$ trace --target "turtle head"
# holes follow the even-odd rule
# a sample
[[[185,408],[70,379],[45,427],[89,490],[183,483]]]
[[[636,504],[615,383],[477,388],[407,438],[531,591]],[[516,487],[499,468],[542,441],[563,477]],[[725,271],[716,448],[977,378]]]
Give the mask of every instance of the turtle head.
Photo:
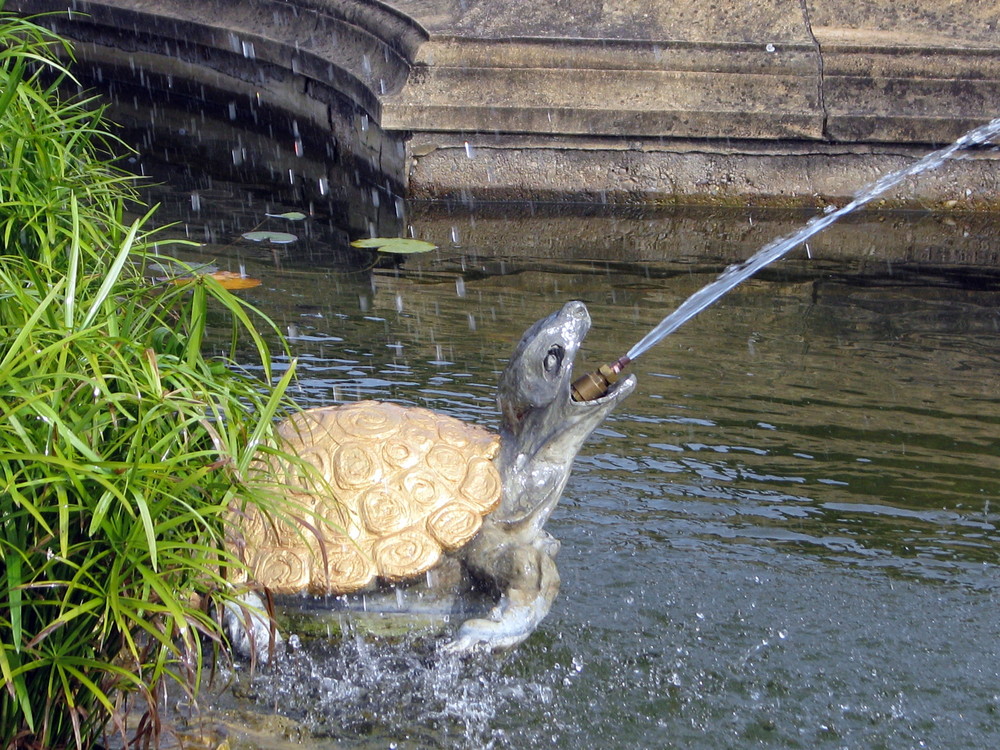
[[[500,378],[498,390],[498,405],[502,415],[500,468],[505,495],[498,513],[507,522],[536,517],[539,529],[559,499],[577,453],[591,433],[635,387],[635,377],[630,375],[611,386],[604,396],[588,401],[573,401],[571,392],[573,365],[580,346],[591,325],[589,313],[581,301],[566,303],[561,310],[535,323],[525,332]]]

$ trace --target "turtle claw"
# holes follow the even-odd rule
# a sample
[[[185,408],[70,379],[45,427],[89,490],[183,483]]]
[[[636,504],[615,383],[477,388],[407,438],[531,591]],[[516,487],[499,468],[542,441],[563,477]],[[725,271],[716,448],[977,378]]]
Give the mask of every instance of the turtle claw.
[[[527,605],[514,605],[508,597],[503,597],[500,604],[491,611],[489,619],[483,618],[471,619],[461,625],[453,641],[443,646],[442,651],[446,653],[464,654],[479,651],[497,651],[509,649],[520,644],[529,637],[549,611],[551,600],[540,595]]]
[[[462,656],[478,652],[484,652],[488,650],[485,642],[481,639],[469,633],[455,635],[455,639],[440,646],[438,652],[442,654]],[[479,620],[479,622],[489,622],[485,620]]]

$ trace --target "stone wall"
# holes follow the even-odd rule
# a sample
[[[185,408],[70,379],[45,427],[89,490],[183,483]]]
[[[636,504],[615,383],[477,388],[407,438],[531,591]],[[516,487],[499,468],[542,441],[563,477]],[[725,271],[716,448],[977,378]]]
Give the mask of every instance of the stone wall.
[[[994,0],[943,3],[937,0],[850,2],[846,0],[539,0],[198,0],[9,0],[6,8],[27,13],[48,11],[57,30],[80,41],[79,55],[108,65],[187,77],[210,76],[214,87],[229,88],[332,122],[329,109],[351,107],[373,124],[405,137],[408,146],[402,175],[415,197],[503,199],[567,197],[591,201],[800,205],[840,201],[874,176],[1000,115],[1000,8]],[[1000,206],[996,153],[986,149],[949,168],[947,175],[911,184],[886,199],[892,205],[987,208]]]

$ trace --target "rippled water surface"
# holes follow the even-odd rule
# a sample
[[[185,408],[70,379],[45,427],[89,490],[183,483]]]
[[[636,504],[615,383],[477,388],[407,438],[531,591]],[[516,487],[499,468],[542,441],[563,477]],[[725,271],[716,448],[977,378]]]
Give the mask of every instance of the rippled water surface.
[[[562,593],[538,632],[511,655],[461,661],[438,656],[429,642],[311,641],[275,669],[251,677],[241,669],[208,722],[263,748],[283,748],[290,740],[316,747],[678,747],[982,748],[1000,746],[1000,456],[1000,274],[997,269],[999,218],[873,215],[848,219],[827,237],[738,288],[634,363],[640,387],[586,445],[548,530],[561,540]],[[349,250],[330,206],[304,204],[274,188],[240,187],[190,171],[154,193],[181,233],[210,244],[182,255],[260,277],[264,285],[241,293],[277,320],[289,336],[300,374],[295,396],[305,406],[372,397],[422,405],[494,428],[494,383],[516,340],[529,324],[573,298],[586,300],[595,324],[581,354],[586,366],[612,360],[725,266],[805,220],[801,215],[700,211],[626,215],[544,207],[412,208],[392,219],[442,246],[429,256],[379,259]],[[240,240],[240,234],[262,224],[301,233],[299,244],[267,247]],[[290,229],[264,213],[312,209],[312,217]]]

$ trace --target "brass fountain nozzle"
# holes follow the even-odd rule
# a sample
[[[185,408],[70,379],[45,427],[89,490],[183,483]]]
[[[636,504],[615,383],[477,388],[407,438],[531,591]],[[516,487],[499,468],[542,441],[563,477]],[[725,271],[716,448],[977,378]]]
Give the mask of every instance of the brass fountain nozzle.
[[[620,379],[621,372],[631,361],[626,355],[612,363],[601,365],[598,369],[582,376],[573,382],[571,387],[572,399],[577,402],[594,400],[605,395],[610,387]]]

